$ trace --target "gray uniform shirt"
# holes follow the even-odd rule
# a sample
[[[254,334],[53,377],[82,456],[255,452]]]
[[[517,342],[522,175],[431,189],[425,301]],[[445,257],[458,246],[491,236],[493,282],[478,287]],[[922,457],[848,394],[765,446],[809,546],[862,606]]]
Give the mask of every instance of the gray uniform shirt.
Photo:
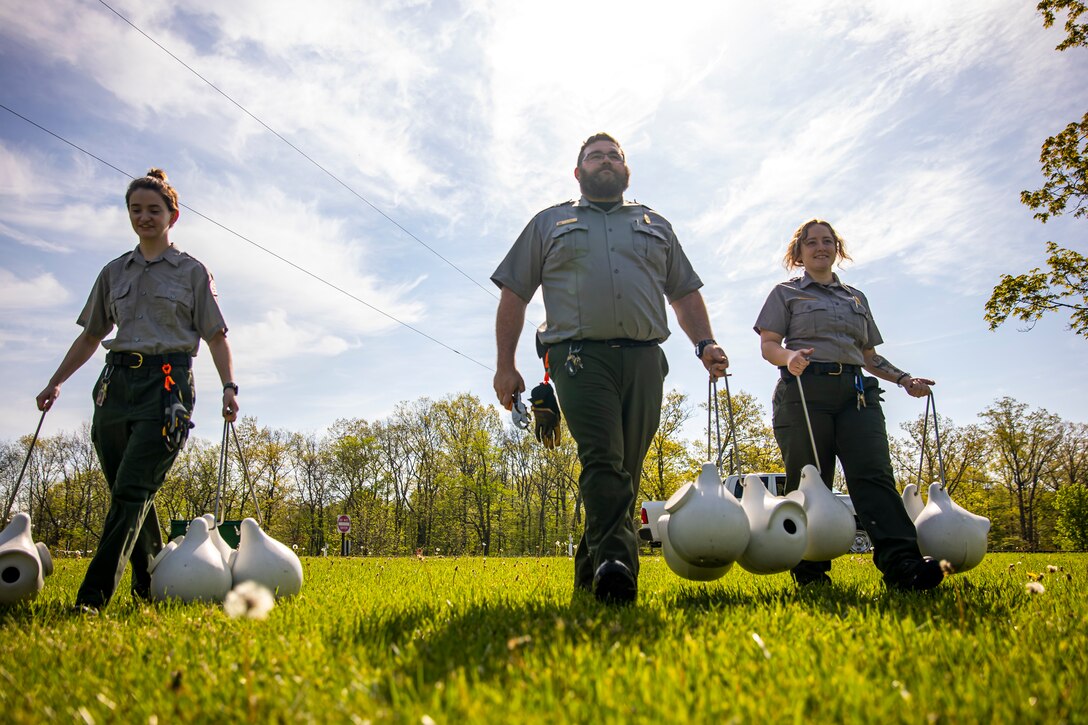
[[[101,343],[108,350],[138,352],[144,354],[179,352],[197,353],[200,339],[209,339],[220,330],[226,331],[227,327],[217,303],[214,283],[210,274],[200,262],[172,245],[158,258],[148,263],[138,247],[110,262],[103,268],[77,321],[90,334],[103,339],[116,325],[117,335]]]
[[[842,284],[835,274],[830,284],[824,285],[815,282],[806,274],[779,284],[772,290],[757,318],[754,328],[757,333],[766,330],[782,335],[787,349],[793,350],[814,348],[813,361],[864,365],[863,350],[875,347],[883,341],[872,315],[866,298],[861,292]]]
[[[606,340],[610,339],[665,340],[669,335],[663,295],[672,303],[703,286],[666,219],[644,205],[625,201],[606,213],[583,197],[577,201],[569,201],[539,212],[525,228],[491,278],[496,285],[509,289],[525,301],[530,301],[538,288],[542,288],[547,319],[539,334],[545,344],[572,339]]]

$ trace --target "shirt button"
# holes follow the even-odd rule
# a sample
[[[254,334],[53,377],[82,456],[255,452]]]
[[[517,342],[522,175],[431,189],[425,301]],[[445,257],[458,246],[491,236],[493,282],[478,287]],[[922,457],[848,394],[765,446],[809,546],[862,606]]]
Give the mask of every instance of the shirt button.
[[[141,293],[141,296],[147,296],[147,292],[145,291]]]
[[[135,339],[134,337],[134,341],[138,342],[142,340],[141,339],[140,337],[136,337]]]
[[[137,315],[137,319],[143,319],[143,315],[142,314],[138,314],[140,315]]]
[[[619,272],[618,268],[616,269],[614,269],[614,273],[618,274]]]

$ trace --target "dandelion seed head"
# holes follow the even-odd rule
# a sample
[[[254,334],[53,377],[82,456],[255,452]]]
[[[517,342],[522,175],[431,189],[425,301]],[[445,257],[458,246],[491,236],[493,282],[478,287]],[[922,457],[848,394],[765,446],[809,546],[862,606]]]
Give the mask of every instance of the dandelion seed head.
[[[254,581],[244,581],[229,592],[224,600],[223,605],[224,610],[229,617],[234,618],[266,619],[269,613],[275,607],[275,599],[273,593],[266,587]]]
[[[1045,588],[1042,583],[1035,581],[1030,581],[1025,584],[1025,589],[1028,594],[1040,594],[1045,592]]]

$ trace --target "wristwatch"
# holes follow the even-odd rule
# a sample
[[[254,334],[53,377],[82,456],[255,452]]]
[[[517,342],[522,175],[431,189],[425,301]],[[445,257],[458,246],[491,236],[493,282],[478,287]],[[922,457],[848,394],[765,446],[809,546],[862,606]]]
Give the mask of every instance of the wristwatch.
[[[712,345],[717,345],[716,340],[711,338],[707,338],[698,342],[695,348],[695,353],[696,357],[701,359],[704,351],[707,346]]]
[[[229,389],[233,390],[236,396],[239,394],[239,387],[236,383],[232,382],[227,382],[229,383],[224,384],[223,389],[224,392]]]

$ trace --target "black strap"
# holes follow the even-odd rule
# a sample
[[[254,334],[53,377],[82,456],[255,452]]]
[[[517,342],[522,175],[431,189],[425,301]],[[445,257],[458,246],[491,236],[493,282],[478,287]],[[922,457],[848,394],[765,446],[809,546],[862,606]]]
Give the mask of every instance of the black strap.
[[[165,364],[181,367],[190,367],[192,358],[187,352],[178,352],[155,355],[118,351],[109,351],[105,360],[107,364],[115,367],[124,368],[159,367]]]

